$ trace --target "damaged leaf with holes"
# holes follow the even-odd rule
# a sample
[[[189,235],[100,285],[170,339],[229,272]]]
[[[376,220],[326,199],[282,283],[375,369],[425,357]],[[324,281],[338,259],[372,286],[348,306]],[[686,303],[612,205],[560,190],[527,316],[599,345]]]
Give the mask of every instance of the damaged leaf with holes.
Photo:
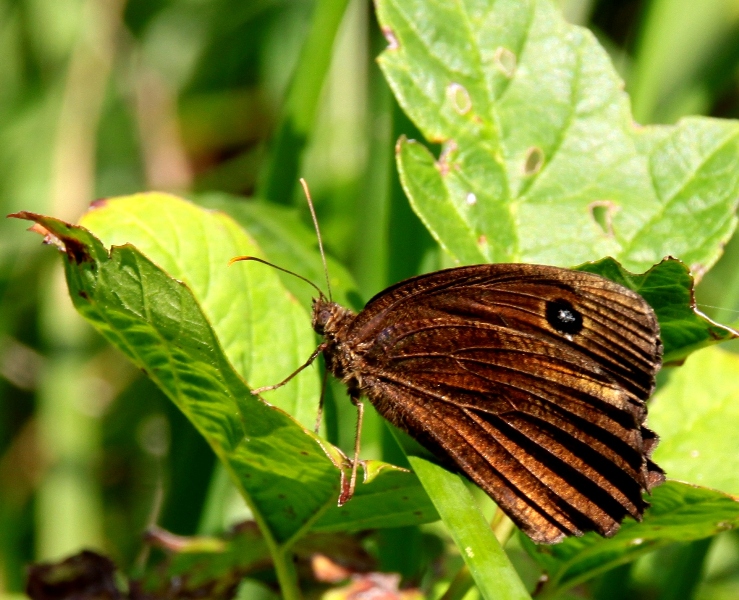
[[[629,270],[642,272],[669,255],[678,257],[700,275],[715,262],[738,223],[735,214],[739,199],[739,171],[734,167],[739,149],[739,122],[699,117],[686,118],[673,126],[641,126],[634,124],[627,95],[608,55],[588,30],[565,23],[552,1],[496,2],[485,8],[462,5],[430,5],[422,0],[378,0],[378,17],[391,43],[380,56],[379,63],[400,104],[429,141],[443,146],[438,158],[418,141],[401,139],[397,147],[397,162],[404,188],[416,212],[457,265],[485,262],[525,262],[569,266],[611,255]],[[472,194],[478,199],[473,205],[465,200]]]

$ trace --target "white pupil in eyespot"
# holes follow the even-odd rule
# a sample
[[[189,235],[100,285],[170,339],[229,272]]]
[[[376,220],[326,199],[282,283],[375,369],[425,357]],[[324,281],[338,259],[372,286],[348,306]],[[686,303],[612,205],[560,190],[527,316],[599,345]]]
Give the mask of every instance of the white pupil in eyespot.
[[[559,320],[563,323],[573,323],[576,319],[572,312],[568,310],[564,309],[560,309],[558,312],[558,316]]]

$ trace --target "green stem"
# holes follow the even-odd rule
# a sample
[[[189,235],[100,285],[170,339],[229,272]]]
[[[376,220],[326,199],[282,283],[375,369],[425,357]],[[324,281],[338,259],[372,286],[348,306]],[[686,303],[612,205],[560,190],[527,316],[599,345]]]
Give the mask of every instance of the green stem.
[[[302,600],[302,595],[299,588],[297,574],[292,557],[292,552],[283,548],[277,548],[272,554],[276,573],[283,600]]]
[[[499,543],[504,547],[512,535],[516,527],[510,518],[508,518],[499,508],[496,510],[500,511],[500,516],[496,515],[497,517],[491,527]]]
[[[245,489],[240,485],[239,480],[233,471],[225,456],[219,456],[220,461],[229,477],[236,485],[241,495],[252,512],[253,517],[259,528],[272,558],[281,593],[283,600],[302,600],[302,595],[299,587],[297,573],[295,569],[290,548],[292,542],[280,544],[276,540],[265,519]]]

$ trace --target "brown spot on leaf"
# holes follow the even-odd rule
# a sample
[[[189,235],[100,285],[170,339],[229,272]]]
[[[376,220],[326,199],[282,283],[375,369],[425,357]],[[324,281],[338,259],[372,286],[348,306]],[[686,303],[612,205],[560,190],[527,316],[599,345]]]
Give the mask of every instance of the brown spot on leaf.
[[[541,148],[535,146],[529,148],[527,151],[524,163],[524,175],[529,176],[538,173],[541,169],[544,163],[544,154]]]
[[[62,232],[70,230],[80,230],[81,228],[64,222],[60,220],[27,211],[21,211],[7,215],[10,218],[16,218],[33,221],[34,225],[29,230],[44,236],[44,243],[54,245],[67,254],[70,260],[78,264],[85,262],[94,262],[85,245],[70,235],[65,233],[58,235],[51,231],[40,222],[54,222]]]
[[[82,243],[75,239],[70,237],[71,238],[64,238],[63,241],[65,247],[65,251],[69,259],[76,264],[80,264],[90,262],[94,262],[88,251],[87,247]]]

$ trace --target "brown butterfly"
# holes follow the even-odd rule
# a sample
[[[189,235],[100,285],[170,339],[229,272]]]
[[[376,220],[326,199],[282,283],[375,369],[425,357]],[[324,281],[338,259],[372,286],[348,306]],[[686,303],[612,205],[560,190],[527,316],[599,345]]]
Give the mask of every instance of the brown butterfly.
[[[655,373],[660,368],[661,346],[657,322],[651,307],[635,293],[598,275],[541,265],[487,264],[444,270],[403,281],[376,295],[358,315],[321,297],[313,303],[313,329],[326,340],[320,347],[329,370],[346,384],[355,404],[365,394],[381,415],[480,486],[534,542],[551,543],[592,530],[606,536],[614,535],[626,514],[639,519],[647,505],[641,495],[663,481],[663,471],[648,459],[658,439],[645,425],[645,401],[653,390]]]
[[[322,352],[329,371],[346,384],[350,396],[362,415],[360,396],[366,396],[384,418],[409,434],[447,465],[471,478],[536,543],[556,543],[566,536],[595,531],[606,537],[614,534],[627,514],[639,520],[648,504],[641,496],[664,480],[663,471],[649,459],[658,439],[645,425],[645,402],[653,390],[655,375],[661,364],[662,347],[654,311],[639,294],[598,275],[549,266],[525,264],[484,264],[443,270],[403,281],[377,294],[358,315],[321,295],[313,302],[312,327],[324,339],[305,366]],[[342,493],[340,504],[351,496],[356,476],[357,444],[351,483]]]

